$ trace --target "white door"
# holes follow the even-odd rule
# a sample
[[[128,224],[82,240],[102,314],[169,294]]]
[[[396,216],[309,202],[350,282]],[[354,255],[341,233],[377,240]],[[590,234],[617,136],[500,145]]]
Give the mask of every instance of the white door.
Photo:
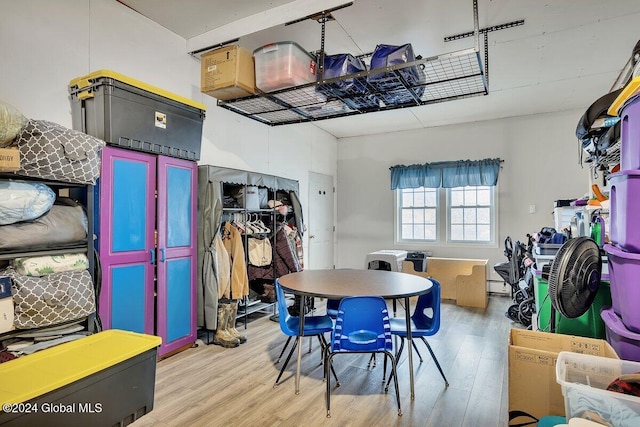
[[[329,269],[334,268],[334,196],[333,177],[326,175],[310,172],[309,175],[309,196],[308,219],[305,219],[308,229],[309,246],[308,255],[305,261],[305,269],[313,270],[316,269]]]

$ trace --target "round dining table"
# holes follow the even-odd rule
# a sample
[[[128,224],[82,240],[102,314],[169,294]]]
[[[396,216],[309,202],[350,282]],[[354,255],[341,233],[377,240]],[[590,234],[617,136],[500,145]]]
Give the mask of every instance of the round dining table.
[[[416,296],[430,292],[432,285],[430,280],[420,276],[404,273],[379,270],[337,269],[328,269],[326,270],[305,270],[281,276],[277,279],[282,288],[287,292],[302,296],[335,299],[353,296],[378,296],[388,299],[404,299],[407,330],[407,348],[412,350],[411,319],[411,314],[409,309],[410,297]],[[299,323],[297,366],[296,370],[295,391],[299,395],[300,374],[302,353],[302,339],[304,327],[304,315]],[[408,355],[410,374],[410,381],[411,399],[415,398],[414,389],[413,352],[409,350]]]

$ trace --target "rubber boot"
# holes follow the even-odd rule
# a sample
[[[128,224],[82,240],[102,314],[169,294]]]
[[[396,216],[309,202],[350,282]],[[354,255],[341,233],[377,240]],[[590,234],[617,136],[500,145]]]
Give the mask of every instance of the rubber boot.
[[[218,322],[215,337],[214,335],[213,342],[214,344],[219,345],[226,348],[231,348],[238,347],[240,343],[239,340],[232,336],[226,331],[228,315],[227,314],[228,311],[227,306],[230,304],[226,304],[218,303],[218,317],[217,315]]]
[[[237,339],[241,345],[247,341],[247,337],[241,334],[236,330],[235,325],[235,320],[238,308],[238,302],[237,300],[227,305],[228,313],[226,330],[228,334]]]

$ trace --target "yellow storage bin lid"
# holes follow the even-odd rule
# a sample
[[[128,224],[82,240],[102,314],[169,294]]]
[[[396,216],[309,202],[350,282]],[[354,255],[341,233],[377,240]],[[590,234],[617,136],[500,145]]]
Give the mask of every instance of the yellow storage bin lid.
[[[156,347],[162,343],[160,337],[113,329],[101,332],[47,349],[0,364],[0,404],[25,402],[49,392],[58,389],[90,375],[118,364]]]
[[[619,116],[620,111],[626,102],[633,97],[639,93],[640,89],[640,75],[631,80],[614,101],[609,108],[607,112],[610,115],[615,116]]]
[[[98,70],[87,75],[72,79],[69,84],[69,88],[73,91],[78,91],[78,97],[82,99],[83,88],[89,88],[94,81],[100,78],[111,78],[146,91],[190,106],[205,111],[207,106],[203,104],[151,85],[110,70]]]

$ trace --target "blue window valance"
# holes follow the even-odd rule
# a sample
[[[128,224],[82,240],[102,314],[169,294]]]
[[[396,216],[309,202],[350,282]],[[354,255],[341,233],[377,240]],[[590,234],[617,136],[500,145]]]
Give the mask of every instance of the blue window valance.
[[[435,188],[439,187],[450,188],[468,186],[493,186],[497,184],[501,160],[498,158],[494,159],[450,161],[408,165],[398,165],[391,167],[391,190],[420,187]]]

